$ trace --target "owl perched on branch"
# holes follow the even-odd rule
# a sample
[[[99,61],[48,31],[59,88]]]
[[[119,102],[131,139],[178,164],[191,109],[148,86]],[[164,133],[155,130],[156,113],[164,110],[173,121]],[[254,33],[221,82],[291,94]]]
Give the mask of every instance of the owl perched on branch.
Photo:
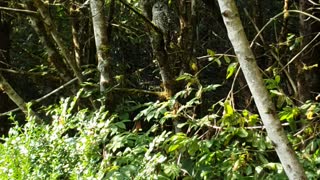
[[[168,33],[169,25],[169,9],[167,5],[165,3],[161,2],[157,2],[153,5],[152,12],[152,20],[155,25],[161,29],[164,34],[166,34],[167,31]]]
[[[156,26],[162,30],[164,37],[165,44],[167,45],[170,41],[174,35],[174,33],[177,33],[177,19],[178,17],[171,11],[166,3],[159,1],[155,3],[152,8],[152,21]]]

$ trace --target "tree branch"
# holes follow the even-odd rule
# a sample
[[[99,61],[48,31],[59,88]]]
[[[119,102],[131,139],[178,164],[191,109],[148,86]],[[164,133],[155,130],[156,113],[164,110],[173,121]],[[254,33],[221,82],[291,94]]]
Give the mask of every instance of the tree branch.
[[[25,14],[30,15],[38,15],[38,12],[29,10],[19,9],[5,7],[1,7],[0,5],[0,10],[7,11],[12,11],[10,12],[14,11],[13,12]]]

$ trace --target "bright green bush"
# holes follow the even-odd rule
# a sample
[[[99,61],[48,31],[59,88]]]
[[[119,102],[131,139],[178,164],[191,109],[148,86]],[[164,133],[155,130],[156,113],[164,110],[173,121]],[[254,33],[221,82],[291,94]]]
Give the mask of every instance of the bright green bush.
[[[76,98],[62,100],[59,105],[51,106],[45,109],[48,119],[52,119],[45,124],[37,125],[31,117],[23,127],[15,122],[15,127],[11,128],[8,137],[4,137],[3,142],[0,146],[0,179],[120,179],[217,179],[287,179],[269,140],[263,130],[259,128],[260,122],[258,116],[247,111],[235,111],[227,100],[219,105],[225,110],[222,114],[210,114],[197,118],[191,118],[193,106],[200,102],[200,98],[195,97],[180,106],[178,112],[169,111],[175,103],[175,99],[185,96],[184,92],[180,92],[172,100],[133,106],[127,108],[128,112],[110,114],[102,108],[96,111],[91,111],[84,109],[75,111]],[[319,170],[320,162],[319,149],[320,141],[314,137],[301,146],[303,141],[317,134],[315,128],[305,124],[304,130],[297,135],[288,132],[290,140],[294,145],[310,179],[317,179],[320,174]],[[319,104],[310,103],[300,107],[291,108],[287,107],[279,113],[282,120],[288,122],[290,128],[293,120],[289,113],[298,113],[307,120],[308,115],[317,116]],[[144,108],[132,119],[152,122],[152,127],[144,127],[143,131],[134,131],[128,126],[133,123],[128,116],[132,109],[139,109]],[[180,117],[179,127],[184,131],[177,133],[164,129],[165,125]],[[12,116],[11,121],[16,122]]]

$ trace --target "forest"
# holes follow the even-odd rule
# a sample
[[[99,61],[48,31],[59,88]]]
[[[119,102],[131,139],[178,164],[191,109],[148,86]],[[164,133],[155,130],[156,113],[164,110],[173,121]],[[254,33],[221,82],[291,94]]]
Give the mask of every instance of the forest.
[[[320,69],[318,64],[320,56],[320,1],[311,0],[117,0],[0,0],[0,180],[47,179],[89,179],[142,180],[146,179],[173,180],[267,179],[316,180],[320,178]]]

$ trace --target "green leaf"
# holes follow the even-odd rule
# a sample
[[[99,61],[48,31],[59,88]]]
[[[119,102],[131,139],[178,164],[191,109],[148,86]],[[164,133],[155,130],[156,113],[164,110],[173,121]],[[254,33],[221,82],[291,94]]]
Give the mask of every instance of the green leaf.
[[[119,119],[122,120],[128,120],[129,118],[129,113],[123,113],[119,115]]]
[[[179,166],[178,166],[175,164],[170,164],[168,165],[164,164],[163,166],[164,172],[165,174],[173,178],[174,179],[179,176],[180,170]]]
[[[265,140],[261,139],[260,138],[259,142],[258,146],[259,144],[259,150],[265,151],[266,149],[266,144]]]
[[[124,123],[122,122],[119,122],[115,123],[118,127],[122,129],[126,129],[126,127]]]
[[[152,111],[151,113],[150,111],[148,115],[147,113],[146,120],[149,121],[153,118],[154,118],[156,113],[154,112],[156,111]]]
[[[238,64],[239,63],[233,62],[235,63],[232,63],[228,66],[226,79],[230,78],[234,73]]]
[[[248,165],[245,171],[247,176],[252,174],[253,172],[252,166],[249,165],[249,167]]]
[[[263,166],[263,167],[268,169],[271,170],[282,170],[282,165],[279,163],[268,163]]]
[[[197,151],[198,151],[199,147],[200,146],[196,143],[198,142],[193,142],[189,145],[188,150],[189,155],[194,156]]]
[[[169,153],[176,150],[180,147],[180,144],[174,144],[170,146],[167,151]]]
[[[275,78],[276,83],[279,84],[281,80],[281,77],[278,75],[276,75]]]
[[[237,135],[242,138],[244,138],[248,136],[248,132],[243,128],[239,128],[237,132]]]
[[[233,115],[234,111],[232,106],[231,106],[229,101],[225,101],[224,106],[224,110],[225,116],[229,116]]]
[[[189,81],[195,78],[193,75],[186,73],[185,73],[181,75],[177,78],[175,79],[178,81],[184,80]]]
[[[207,49],[207,54],[211,56],[212,57],[216,56],[215,55],[215,52],[213,50]]]
[[[283,96],[284,94],[281,92],[277,90],[270,90],[271,93],[279,96]]]
[[[235,136],[231,134],[227,134],[225,137],[224,146],[230,145],[229,144],[230,140]]]
[[[216,58],[215,57],[214,62],[216,62],[217,63],[219,67],[220,67],[222,63],[221,63],[220,59]]]
[[[228,56],[223,56],[226,63],[229,64],[230,64],[231,60]]]
[[[262,154],[258,153],[258,157],[260,161],[264,164],[270,163],[268,161]]]

